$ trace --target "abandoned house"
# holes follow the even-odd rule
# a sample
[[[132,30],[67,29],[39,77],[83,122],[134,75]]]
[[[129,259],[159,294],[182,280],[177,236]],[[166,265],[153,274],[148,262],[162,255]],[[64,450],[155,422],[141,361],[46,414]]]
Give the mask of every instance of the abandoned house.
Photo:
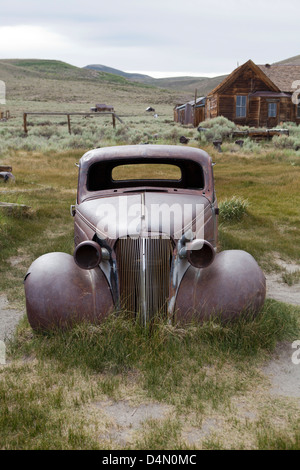
[[[294,122],[300,125],[300,104],[298,104],[297,89],[299,90],[299,100],[300,98],[300,65],[287,64],[277,65],[256,65],[253,61],[249,60],[237,68],[211,91],[206,96],[175,107],[174,112],[174,121],[183,124],[191,124],[196,127],[202,121],[222,115],[237,124],[253,127],[263,127],[272,128],[277,126],[282,122]]]
[[[92,106],[91,111],[96,112],[114,112],[114,107],[109,105],[103,104],[96,104],[95,107],[93,107]]]
[[[218,116],[224,116],[237,124],[258,127],[274,127],[283,122],[292,121],[300,124],[300,105],[293,102],[292,97],[296,90],[295,82],[300,80],[300,65],[256,65],[253,61],[249,60],[236,69],[208,94],[206,98],[205,111],[205,117],[206,119]],[[298,90],[300,83],[298,82]]]
[[[205,97],[201,97],[194,100],[190,101],[184,104],[177,105],[174,109],[174,121],[185,125],[192,124],[195,128],[201,122],[205,119]]]

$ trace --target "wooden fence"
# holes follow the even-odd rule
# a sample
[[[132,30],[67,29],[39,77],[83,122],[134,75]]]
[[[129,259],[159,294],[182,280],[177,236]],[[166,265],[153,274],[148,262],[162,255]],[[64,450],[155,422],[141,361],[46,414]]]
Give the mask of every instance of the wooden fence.
[[[67,117],[67,121],[69,134],[71,134],[71,116],[104,116],[111,115],[112,117],[112,124],[115,129],[116,123],[116,119],[118,119],[122,124],[123,122],[117,114],[113,112],[97,112],[99,113],[91,112],[86,112],[88,113],[82,112],[24,112],[23,115],[23,121],[24,131],[27,135],[28,131],[28,126],[27,117],[28,115],[41,116],[65,116]]]

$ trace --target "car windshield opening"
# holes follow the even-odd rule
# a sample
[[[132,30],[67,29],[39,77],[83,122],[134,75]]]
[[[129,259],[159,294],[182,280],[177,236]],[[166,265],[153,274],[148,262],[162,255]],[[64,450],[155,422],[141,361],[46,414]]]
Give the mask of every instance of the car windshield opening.
[[[110,161],[105,160],[93,163],[88,170],[86,187],[88,191],[97,191],[124,188],[128,188],[144,186],[173,188],[196,189],[204,189],[204,176],[202,167],[199,163],[192,160],[177,159],[171,163],[169,160],[161,158],[146,163],[144,158],[138,161],[130,159],[126,159]]]
[[[140,163],[134,164],[119,165],[112,169],[112,180],[115,181],[143,180],[165,180],[180,181],[182,176],[181,170],[178,166],[170,164],[148,163]]]

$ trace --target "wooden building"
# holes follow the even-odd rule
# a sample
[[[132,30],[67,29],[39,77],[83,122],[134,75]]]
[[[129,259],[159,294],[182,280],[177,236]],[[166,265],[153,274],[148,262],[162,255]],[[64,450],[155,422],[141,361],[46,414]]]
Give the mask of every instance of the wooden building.
[[[2,120],[6,120],[10,118],[10,111],[8,110],[4,110],[0,108],[0,119]]]
[[[195,128],[201,122],[205,119],[205,97],[201,97],[194,100],[190,101],[184,104],[177,105],[174,109],[174,121],[185,125],[192,124]]]
[[[92,106],[91,111],[96,112],[114,112],[114,107],[109,105],[103,104],[96,104],[95,107],[93,107]]]
[[[223,116],[237,124],[258,127],[274,127],[283,122],[292,121],[300,124],[300,106],[297,102],[297,95],[295,99],[296,88],[295,83],[298,79],[298,88],[300,92],[300,65],[257,65],[249,59],[246,63],[237,68],[216,87],[210,92],[206,98],[205,109],[205,119],[213,118],[219,116]]]

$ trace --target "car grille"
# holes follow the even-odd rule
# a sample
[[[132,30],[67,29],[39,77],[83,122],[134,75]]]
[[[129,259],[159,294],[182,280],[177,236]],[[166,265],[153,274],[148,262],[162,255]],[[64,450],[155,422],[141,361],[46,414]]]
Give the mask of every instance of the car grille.
[[[173,249],[171,239],[161,238],[126,238],[118,240],[116,246],[116,258],[118,270],[120,293],[120,304],[122,309],[133,313],[140,318],[142,324],[146,325],[157,313],[167,313],[167,302],[169,294],[170,266]]]

